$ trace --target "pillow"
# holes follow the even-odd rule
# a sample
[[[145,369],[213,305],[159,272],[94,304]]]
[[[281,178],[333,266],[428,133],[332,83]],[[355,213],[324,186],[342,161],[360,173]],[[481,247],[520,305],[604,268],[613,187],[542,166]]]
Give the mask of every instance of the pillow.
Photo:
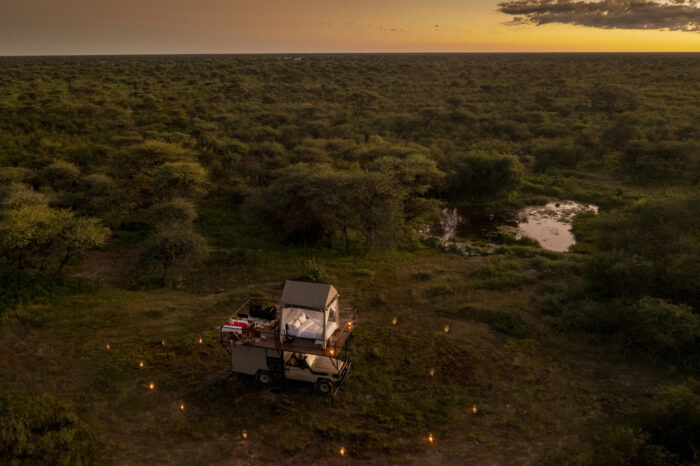
[[[304,323],[307,319],[307,318],[306,314],[302,312],[297,318],[300,323]]]
[[[301,324],[299,321],[299,319],[298,319],[293,322],[292,321],[291,327],[298,330]]]

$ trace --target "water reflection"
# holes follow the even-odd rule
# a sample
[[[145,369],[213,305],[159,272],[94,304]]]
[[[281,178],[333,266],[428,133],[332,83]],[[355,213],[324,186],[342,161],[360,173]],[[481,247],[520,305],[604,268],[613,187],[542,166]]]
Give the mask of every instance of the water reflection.
[[[544,206],[530,206],[520,210],[518,221],[518,228],[519,234],[537,240],[543,248],[554,251],[565,252],[575,243],[575,238],[570,229],[575,216],[586,211],[598,212],[598,207],[594,205],[581,204],[573,201],[550,202]]]
[[[488,207],[467,207],[456,209],[442,209],[442,221],[425,232],[425,236],[436,238],[444,246],[455,246],[462,251],[473,241],[498,243],[505,230],[511,232],[517,237],[526,236],[535,240],[544,248],[552,251],[565,252],[576,242],[574,236],[570,229],[574,218],[577,214],[588,211],[598,213],[598,206],[569,201],[561,201],[535,206],[528,206],[520,210]]]

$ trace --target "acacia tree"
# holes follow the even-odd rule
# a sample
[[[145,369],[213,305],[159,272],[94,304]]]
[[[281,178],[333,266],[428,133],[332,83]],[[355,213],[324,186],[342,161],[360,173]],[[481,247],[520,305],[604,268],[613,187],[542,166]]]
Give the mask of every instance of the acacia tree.
[[[482,201],[502,197],[517,189],[521,185],[524,168],[515,155],[475,151],[463,155],[452,161],[454,165],[448,179],[448,195],[459,200],[470,201]]]
[[[71,258],[88,250],[105,244],[111,233],[97,218],[75,216],[73,212],[67,209],[51,208],[45,196],[36,193],[27,186],[18,185],[4,198],[0,212],[0,249],[5,257],[17,268],[33,268],[54,278],[60,273],[65,265]]]
[[[399,187],[404,191],[404,220],[408,222],[420,220],[437,220],[439,213],[439,205],[436,199],[430,198],[427,194],[432,190],[439,189],[444,182],[445,174],[439,170],[436,163],[422,154],[412,153],[402,158],[391,156],[382,157],[375,160],[368,165],[369,170],[380,172],[391,176]]]
[[[165,286],[167,272],[175,267],[190,267],[198,264],[206,257],[207,251],[206,240],[200,235],[187,223],[181,223],[176,225],[170,224],[161,228],[147,240],[142,249],[141,260],[146,267],[159,266],[161,273],[161,284]]]
[[[325,164],[311,164],[299,163],[275,172],[275,179],[267,188],[257,193],[248,203],[248,207],[256,216],[288,238],[301,241],[305,244],[317,242],[339,231],[344,235],[346,250],[350,247],[348,230],[355,227],[365,236],[366,245],[370,247],[390,244],[396,241],[402,232],[404,223],[403,207],[406,191],[399,185],[391,174],[358,170],[339,170]]]

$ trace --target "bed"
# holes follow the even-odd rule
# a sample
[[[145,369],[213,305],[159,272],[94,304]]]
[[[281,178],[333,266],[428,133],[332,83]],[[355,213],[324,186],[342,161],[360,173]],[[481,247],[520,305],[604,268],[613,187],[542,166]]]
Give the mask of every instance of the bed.
[[[291,322],[287,326],[287,334],[292,337],[311,339],[315,340],[316,344],[323,344],[323,314],[319,313],[307,313],[300,309],[293,312],[290,316],[288,321]],[[328,321],[326,325],[326,340],[335,332],[338,327],[337,323],[333,321]],[[308,314],[318,314],[318,319],[314,316]]]

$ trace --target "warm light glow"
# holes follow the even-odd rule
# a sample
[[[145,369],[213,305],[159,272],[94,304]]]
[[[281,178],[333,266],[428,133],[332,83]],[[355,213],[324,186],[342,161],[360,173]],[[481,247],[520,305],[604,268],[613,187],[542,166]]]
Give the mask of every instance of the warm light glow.
[[[478,409],[477,405],[473,404],[471,408],[471,410],[472,414],[476,414],[478,413]]]
[[[449,325],[445,325],[443,330],[444,330],[445,333],[448,333],[450,331],[450,327]]]
[[[198,342],[200,345],[204,343],[202,342],[204,342],[202,337],[199,337],[198,340]]]
[[[348,2],[309,0],[298,2],[271,0],[244,2],[237,0],[203,0],[199,2],[156,0],[141,2],[118,0],[75,0],[67,1],[36,0],[2,2],[0,55],[192,53],[331,52],[387,52],[608,51],[681,51],[698,52],[698,40],[695,31],[585,27],[572,24],[556,24],[508,26],[515,16],[498,11],[499,0],[449,1],[409,0],[386,2],[363,0]],[[624,26],[629,15],[620,16],[620,24]]]
[[[432,433],[430,433],[427,438],[427,440],[430,444],[434,444],[435,440]]]
[[[392,320],[392,324],[395,325],[397,325],[398,321],[398,319],[399,318],[395,317]]]
[[[340,456],[344,456],[346,452],[345,447],[341,447],[339,450],[339,454]]]
[[[166,344],[165,340],[161,340],[161,345],[163,346],[167,345]]]
[[[183,411],[184,413],[185,407],[183,403],[182,402],[179,407],[180,411]]]
[[[241,433],[241,437],[245,440],[247,440],[248,436],[248,435],[247,431],[244,431]]]
[[[144,363],[145,362],[141,361],[138,364],[139,368],[143,368],[144,367]]]
[[[154,390],[155,386],[154,382],[150,382],[149,384],[149,388],[150,390]]]
[[[335,355],[335,349],[331,348],[329,351],[331,356]]]
[[[435,375],[435,369],[431,368],[429,371],[429,374],[431,377]]]
[[[106,344],[106,349],[109,350],[111,349],[111,347],[109,343]]]

